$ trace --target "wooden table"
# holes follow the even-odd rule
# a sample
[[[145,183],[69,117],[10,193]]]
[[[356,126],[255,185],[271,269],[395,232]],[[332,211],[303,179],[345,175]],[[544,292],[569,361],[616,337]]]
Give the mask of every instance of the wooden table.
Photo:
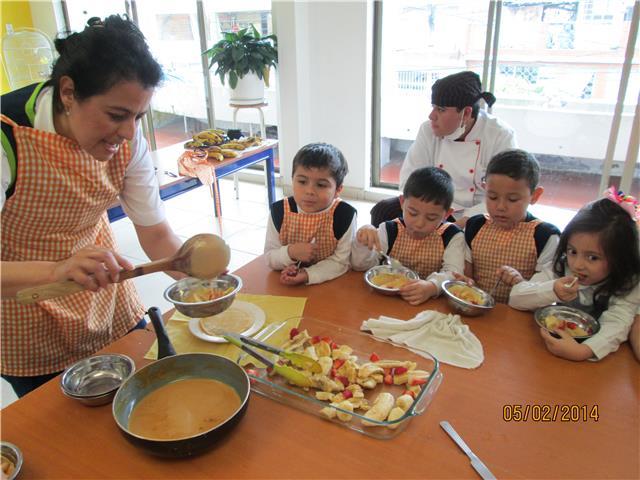
[[[214,449],[198,457],[179,461],[154,458],[135,449],[119,434],[109,406],[88,408],[62,396],[57,378],[1,411],[2,439],[17,444],[26,456],[21,478],[439,478],[478,478],[467,458],[438,425],[441,420],[448,420],[498,478],[639,478],[639,367],[627,344],[600,362],[571,362],[559,359],[546,351],[530,313],[518,312],[500,304],[488,315],[464,320],[484,345],[485,363],[474,371],[443,365],[444,379],[429,408],[393,440],[376,440],[253,394],[247,413],[237,428]],[[307,287],[286,287],[279,284],[277,272],[268,272],[261,256],[238,271],[247,293],[301,296],[308,297],[305,314],[357,328],[364,319],[382,314],[407,319],[424,309],[449,310],[442,298],[414,308],[395,297],[384,297],[366,290],[360,273],[353,272],[326,284]],[[139,369],[147,361],[142,358],[155,336],[150,331],[136,331],[105,349],[132,355]],[[544,421],[532,417],[546,405],[597,409],[598,421],[590,417],[573,421]],[[520,421],[513,419],[518,409],[529,409],[529,419]]]
[[[203,185],[196,177],[181,176],[178,173],[178,159],[184,151],[183,144],[177,144],[150,153],[156,166],[156,176],[160,189],[160,197],[164,200],[169,199]],[[250,148],[244,151],[236,158],[227,158],[223,161],[215,163],[216,182],[220,179],[261,162],[265,162],[265,171],[267,186],[267,192],[269,204],[275,202],[275,179],[274,152],[278,144],[277,140],[267,139],[259,146]],[[127,216],[119,203],[109,208],[108,213],[111,222]],[[214,201],[215,217],[222,215]]]

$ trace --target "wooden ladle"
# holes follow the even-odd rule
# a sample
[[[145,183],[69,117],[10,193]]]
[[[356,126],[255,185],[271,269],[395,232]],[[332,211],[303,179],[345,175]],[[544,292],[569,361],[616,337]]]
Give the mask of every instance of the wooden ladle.
[[[124,270],[119,273],[118,282],[144,275],[161,271],[178,271],[197,278],[208,279],[214,278],[226,270],[230,259],[230,249],[222,238],[213,234],[197,234],[187,240],[173,256],[140,265],[131,270]],[[17,302],[21,304],[31,304],[44,300],[72,294],[85,290],[85,287],[74,281],[69,280],[36,286],[19,291],[16,296]]]

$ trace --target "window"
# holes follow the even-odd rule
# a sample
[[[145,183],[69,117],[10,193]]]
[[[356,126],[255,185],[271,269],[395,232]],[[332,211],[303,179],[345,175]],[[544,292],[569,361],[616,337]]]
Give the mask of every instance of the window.
[[[512,126],[516,132],[519,146],[534,153],[543,167],[542,182],[546,189],[540,203],[575,209],[599,195],[601,174],[620,83],[627,40],[631,27],[633,0],[603,0],[545,1],[507,0],[500,2],[500,24],[495,83],[491,89],[498,99],[491,112]],[[437,78],[463,70],[471,70],[481,75],[486,62],[491,58],[485,47],[489,2],[399,0],[383,3],[380,26],[379,130],[374,140],[380,146],[372,168],[373,186],[397,187],[400,167],[421,123],[426,122],[430,109],[431,86]],[[634,111],[640,89],[640,68],[636,54],[631,71],[614,159],[610,183],[618,185],[627,153]],[[633,188],[638,191],[638,171],[636,167]]]

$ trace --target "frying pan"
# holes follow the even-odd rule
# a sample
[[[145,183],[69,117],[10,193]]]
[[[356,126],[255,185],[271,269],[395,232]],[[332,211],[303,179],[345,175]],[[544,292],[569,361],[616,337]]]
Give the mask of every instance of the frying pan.
[[[240,366],[228,359],[217,355],[201,353],[192,353],[176,355],[165,330],[159,311],[156,307],[151,307],[148,313],[158,337],[158,360],[142,368],[126,380],[119,389],[113,401],[112,412],[117,425],[125,438],[134,445],[151,454],[166,457],[183,457],[198,454],[210,448],[236,426],[245,413],[248,406],[250,387],[248,376]],[[225,421],[216,427],[189,437],[166,440],[146,438],[131,432],[128,427],[131,414],[140,401],[148,394],[162,386],[182,380],[200,378],[217,380],[233,388],[242,400],[237,410]]]

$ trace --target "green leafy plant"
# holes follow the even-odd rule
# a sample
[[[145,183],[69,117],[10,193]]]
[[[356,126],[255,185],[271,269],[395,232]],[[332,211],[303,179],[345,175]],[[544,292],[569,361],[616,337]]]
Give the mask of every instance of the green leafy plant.
[[[262,36],[253,25],[249,27],[235,32],[224,32],[221,40],[203,53],[210,58],[209,68],[217,64],[215,75],[219,76],[224,85],[225,77],[228,73],[230,87],[235,89],[239,78],[243,78],[248,72],[253,72],[269,86],[269,70],[271,66],[276,67],[278,62],[277,49],[277,39],[275,35]]]

